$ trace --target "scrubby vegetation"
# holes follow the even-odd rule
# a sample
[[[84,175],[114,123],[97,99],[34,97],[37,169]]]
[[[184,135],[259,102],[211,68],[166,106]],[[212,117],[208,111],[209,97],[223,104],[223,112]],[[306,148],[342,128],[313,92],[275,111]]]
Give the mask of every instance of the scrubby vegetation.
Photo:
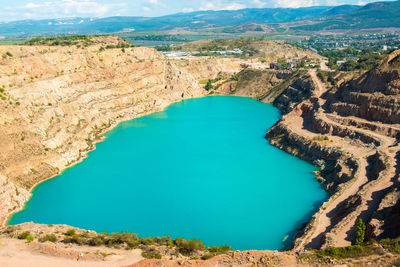
[[[132,46],[131,44],[121,39],[119,41],[117,44],[109,44],[100,37],[111,37],[106,35],[97,35],[93,36],[89,35],[67,35],[69,36],[46,37],[42,37],[32,38],[23,44],[31,46],[35,45],[58,46],[68,46],[87,47],[91,45],[97,44],[101,44],[105,45],[100,48],[100,51],[107,49],[118,48],[122,49],[127,48]]]
[[[369,245],[354,245],[354,246],[335,248],[337,247],[330,247],[326,249],[322,250],[316,250],[314,251],[314,255],[319,258],[328,257],[335,258],[333,259],[355,258],[370,255],[376,254],[380,255],[384,254],[384,250],[380,247],[372,244],[367,244]]]
[[[19,226],[8,226],[3,230],[2,234],[12,237],[31,242],[36,238],[40,242],[61,242],[65,244],[72,244],[98,247],[99,246],[105,246],[118,249],[141,249],[144,258],[151,258],[160,259],[163,255],[167,255],[183,256],[191,258],[196,257],[201,259],[204,255],[204,259],[230,251],[231,247],[226,245],[207,247],[201,240],[193,239],[188,240],[183,238],[177,238],[172,240],[170,236],[156,237],[149,237],[143,238],[134,233],[127,232],[117,233],[96,233],[92,231],[88,231],[71,228],[64,232],[56,231],[53,226],[48,226],[49,231],[34,232],[30,231],[21,231]]]
[[[116,45],[110,45],[102,46],[100,49],[100,51],[104,51],[106,49],[111,49],[120,48],[123,53],[125,53],[125,48],[133,47],[134,46],[128,43],[122,42],[120,42]]]
[[[65,237],[61,242],[66,243],[72,243],[80,245],[99,246],[104,245],[108,247],[131,249],[135,249],[139,248],[143,250],[143,257],[148,258],[160,258],[161,254],[157,249],[157,247],[164,246],[176,251],[185,256],[190,256],[198,252],[205,252],[207,251],[213,255],[228,252],[231,248],[228,246],[224,245],[220,247],[216,246],[208,248],[208,250],[202,241],[194,239],[187,240],[183,238],[177,238],[172,240],[170,236],[158,237],[153,238],[149,237],[145,238],[140,238],[134,233],[125,232],[121,233],[111,233],[113,234],[103,233],[98,234],[86,232],[78,234],[72,229],[64,233]]]
[[[317,141],[328,141],[329,140],[328,136],[316,136],[312,138],[314,139],[312,140]]]
[[[26,231],[22,232],[22,233],[18,235],[18,239],[26,239],[30,234],[30,232],[29,231]]]
[[[83,42],[83,46],[88,46],[93,43],[89,35],[72,35],[70,36],[46,37],[46,38],[39,37],[33,38],[25,42],[25,45],[38,45],[59,46],[69,46],[81,44]]]
[[[147,250],[143,250],[142,254],[141,254],[144,258],[151,259],[161,259],[162,257],[162,255],[156,250],[152,248],[152,249]]]
[[[39,237],[39,242],[47,242],[45,241],[53,242],[53,243],[57,241],[57,239],[55,235],[53,234],[49,234],[44,236],[40,238]]]
[[[337,79],[335,78],[338,74],[338,72],[324,71],[320,69],[319,69],[317,73],[318,77],[324,82],[333,86],[337,84]]]
[[[400,254],[400,237],[393,239],[383,239],[378,242],[374,240],[354,245],[353,246],[336,248],[337,247],[329,247],[323,250],[312,250],[312,256],[319,258],[329,257],[332,258],[337,259],[356,258],[373,255],[383,255],[389,252],[395,254]],[[357,224],[357,227],[363,228],[359,220]]]

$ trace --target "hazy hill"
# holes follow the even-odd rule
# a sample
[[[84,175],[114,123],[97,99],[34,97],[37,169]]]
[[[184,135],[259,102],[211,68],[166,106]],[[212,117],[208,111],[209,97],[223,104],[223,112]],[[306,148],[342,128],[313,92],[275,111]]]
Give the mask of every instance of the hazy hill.
[[[127,30],[144,31],[160,31],[181,28],[197,29],[205,27],[230,26],[237,26],[242,24],[255,23],[265,24],[286,22],[324,17],[332,13],[339,14],[358,8],[357,6],[329,7],[319,7],[291,8],[273,8],[253,9],[213,11],[200,11],[189,13],[181,13],[165,16],[153,18],[137,17],[112,17],[96,19],[80,18],[40,20],[27,20],[4,23],[0,23],[0,35],[5,36],[18,36],[60,34],[71,34],[110,33]]]
[[[0,36],[8,36],[13,37],[39,35],[84,34],[91,34],[112,33],[124,31],[164,31],[178,28],[190,30],[219,27],[232,28],[240,25],[263,24],[269,27],[282,23],[298,21],[297,25],[291,29],[302,31],[315,31],[335,29],[359,29],[383,27],[400,27],[400,1],[382,2],[368,4],[364,6],[350,5],[345,5],[333,7],[321,6],[298,8],[273,8],[209,11],[200,11],[188,13],[181,13],[152,18],[138,17],[77,18],[17,21],[6,23],[0,23]],[[305,21],[304,26],[301,21]]]
[[[360,8],[354,9],[351,8],[343,10],[341,14],[337,14],[326,18],[321,22],[311,25],[300,26],[292,29],[310,31],[338,29],[364,29],[373,28],[396,27],[400,27],[400,1],[395,1],[391,2],[379,2],[368,4]],[[345,10],[350,10],[350,12],[345,12]],[[337,7],[342,9],[343,7]]]

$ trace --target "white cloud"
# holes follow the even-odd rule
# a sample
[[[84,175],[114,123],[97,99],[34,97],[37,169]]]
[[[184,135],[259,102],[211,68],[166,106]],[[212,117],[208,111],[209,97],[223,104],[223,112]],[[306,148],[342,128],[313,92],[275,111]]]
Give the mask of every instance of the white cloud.
[[[165,7],[165,4],[161,2],[158,0],[147,0],[147,2],[151,5],[156,6]]]
[[[34,18],[54,18],[70,16],[90,16],[101,17],[106,16],[109,12],[125,5],[126,4],[104,4],[97,2],[94,0],[63,0],[59,1],[46,2],[38,3],[34,3],[30,2],[23,6],[11,7],[7,7],[3,9],[7,11],[12,11],[22,17],[19,19]]]
[[[182,12],[187,13],[196,11],[192,8],[184,8],[183,7]]]
[[[228,5],[224,8],[227,10],[237,10],[246,8],[246,5],[237,3],[233,3]]]
[[[247,7],[245,4],[236,2],[232,3],[226,3],[219,0],[211,2],[205,2],[200,8],[200,10],[235,10],[242,9]]]
[[[275,0],[274,3],[274,7],[294,8],[305,7],[311,6],[318,5],[318,1],[312,0]]]
[[[266,5],[266,3],[260,0],[252,0],[252,2],[251,0],[252,4],[259,8],[265,7]]]

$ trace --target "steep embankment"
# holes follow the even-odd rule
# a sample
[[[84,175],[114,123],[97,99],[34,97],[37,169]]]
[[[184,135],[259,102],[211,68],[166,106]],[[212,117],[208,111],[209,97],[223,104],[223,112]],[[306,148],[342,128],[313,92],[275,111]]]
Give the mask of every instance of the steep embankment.
[[[105,43],[117,44],[120,40],[116,40],[112,37],[105,37],[104,43],[97,40],[86,45],[66,46],[0,46],[0,131],[2,135],[0,142],[0,203],[0,224],[3,226],[9,214],[23,207],[29,196],[29,190],[42,181],[58,174],[67,167],[79,161],[100,139],[101,134],[115,126],[119,122],[164,109],[168,105],[181,99],[202,96],[207,93],[198,82],[199,78],[216,76],[223,69],[227,72],[236,72],[241,69],[240,64],[232,61],[228,64],[218,59],[208,60],[186,61],[186,68],[181,68],[177,62],[170,60],[154,50],[147,48],[120,48],[104,49]]]
[[[364,74],[359,78],[345,83],[338,88],[327,90],[314,71],[310,71],[308,75],[302,78],[302,82],[293,84],[285,90],[275,103],[287,113],[268,133],[267,137],[272,144],[303,158],[321,167],[319,178],[325,187],[332,195],[314,216],[294,244],[294,249],[299,250],[307,247],[316,248],[332,246],[350,246],[355,238],[355,224],[360,218],[368,224],[367,238],[395,237],[394,230],[398,213],[397,203],[399,199],[398,189],[398,153],[399,149],[398,136],[400,126],[397,120],[399,108],[398,104],[400,84],[399,50],[389,56],[378,68]]]

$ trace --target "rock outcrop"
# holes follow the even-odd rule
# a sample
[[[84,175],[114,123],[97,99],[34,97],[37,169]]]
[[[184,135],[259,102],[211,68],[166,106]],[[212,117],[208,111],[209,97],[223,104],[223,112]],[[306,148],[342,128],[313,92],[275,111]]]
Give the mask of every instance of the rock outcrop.
[[[330,112],[336,112],[343,116],[356,116],[371,121],[377,121],[385,123],[397,124],[400,123],[400,61],[400,51],[396,51],[390,55],[376,68],[362,75],[357,79],[353,79],[339,87],[334,97],[328,101]]]

